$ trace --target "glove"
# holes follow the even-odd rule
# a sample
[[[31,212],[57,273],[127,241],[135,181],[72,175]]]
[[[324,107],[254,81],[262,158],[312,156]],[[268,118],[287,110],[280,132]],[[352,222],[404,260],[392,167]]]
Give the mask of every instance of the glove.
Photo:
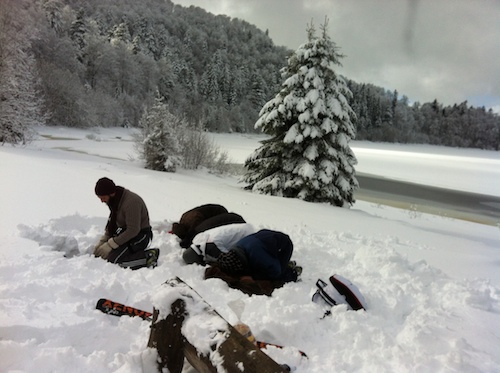
[[[97,249],[109,239],[109,236],[105,234],[106,235],[102,235],[98,242],[95,246],[93,252],[95,256],[95,254]]]
[[[97,257],[101,257],[102,259],[106,259],[110,256],[109,255],[113,249],[112,248],[106,241],[105,243],[100,246],[95,250],[94,255]]]
[[[111,252],[111,250],[116,249],[119,245],[111,238],[105,242],[95,250],[94,255],[98,257],[100,257],[104,259],[108,259],[109,255]]]
[[[107,259],[112,250],[115,249],[119,246],[113,239],[114,238],[110,238],[107,242],[104,243],[95,250],[94,254],[96,257],[100,257],[104,259]]]
[[[115,249],[119,247],[119,246],[115,241],[113,238],[109,238],[107,242],[112,249]]]

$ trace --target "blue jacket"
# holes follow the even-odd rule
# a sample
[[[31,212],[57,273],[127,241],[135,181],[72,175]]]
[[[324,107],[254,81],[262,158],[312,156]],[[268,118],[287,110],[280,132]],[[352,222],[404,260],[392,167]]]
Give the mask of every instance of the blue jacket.
[[[264,229],[243,238],[236,243],[236,249],[241,251],[245,254],[247,261],[247,272],[255,279],[274,280],[291,281],[291,270],[288,266],[293,250],[293,244],[288,235],[277,231]]]

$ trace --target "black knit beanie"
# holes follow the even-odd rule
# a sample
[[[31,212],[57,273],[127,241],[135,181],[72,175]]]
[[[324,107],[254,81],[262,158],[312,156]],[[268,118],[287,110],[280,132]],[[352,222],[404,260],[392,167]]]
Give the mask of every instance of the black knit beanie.
[[[98,196],[110,195],[116,192],[116,186],[114,182],[110,179],[106,177],[105,177],[98,180],[95,187],[95,194]]]
[[[221,253],[217,259],[217,262],[221,270],[227,273],[232,275],[241,274],[247,266],[247,261],[244,252],[238,249],[233,249],[226,253]]]

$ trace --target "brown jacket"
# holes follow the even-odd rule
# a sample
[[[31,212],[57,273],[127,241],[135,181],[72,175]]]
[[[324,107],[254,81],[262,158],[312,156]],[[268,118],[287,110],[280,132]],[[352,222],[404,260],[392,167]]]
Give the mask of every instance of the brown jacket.
[[[119,203],[118,206],[116,221],[117,226],[122,229],[122,233],[112,239],[120,246],[126,243],[138,235],[141,230],[150,227],[149,214],[146,206],[142,198],[138,195],[124,188],[123,194]],[[114,232],[105,232],[108,236],[113,237]]]
[[[172,232],[180,238],[183,239],[187,238],[190,240],[194,237],[193,230],[201,223],[205,220],[217,215],[228,212],[226,208],[220,205],[216,204],[206,204],[194,208],[190,210],[185,212],[181,217],[179,222],[173,223],[172,228]]]

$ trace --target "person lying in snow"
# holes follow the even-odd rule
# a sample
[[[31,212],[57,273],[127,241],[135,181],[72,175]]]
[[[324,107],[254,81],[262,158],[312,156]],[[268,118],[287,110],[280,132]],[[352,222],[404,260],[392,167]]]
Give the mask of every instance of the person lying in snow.
[[[182,248],[187,248],[191,246],[194,237],[200,233],[208,230],[214,228],[222,226],[231,224],[246,223],[246,221],[239,215],[235,213],[229,212],[227,213],[222,213],[204,220],[193,229],[190,232],[184,239],[182,239],[179,243]]]
[[[110,214],[105,228],[105,232],[93,250],[94,255],[115,264],[133,269],[156,266],[159,249],[146,250],[152,239],[153,235],[149,220],[148,210],[142,198],[138,195],[120,186],[116,186],[111,179],[105,177],[98,180],[95,187],[95,193],[102,202],[107,204],[110,210]]]
[[[189,247],[191,239],[197,234],[192,231],[202,222],[214,216],[229,212],[224,206],[217,204],[206,204],[204,205],[198,206],[182,214],[179,222],[173,223],[171,233],[175,234],[182,240],[181,242],[185,241],[189,242],[185,247]]]
[[[203,231],[193,238],[191,246],[184,251],[183,256],[184,261],[188,264],[196,263],[201,264],[215,262],[221,253],[227,252],[242,238],[255,232],[255,230],[251,224],[245,223],[234,223],[232,224],[227,224]]]
[[[283,286],[285,282],[297,281],[302,271],[301,267],[296,266],[296,262],[290,261],[293,250],[293,244],[288,235],[281,232],[265,229],[247,236],[238,241],[235,246],[226,253],[220,254],[214,265],[206,270],[204,278],[220,278],[227,282],[231,287],[239,289],[249,294],[262,294],[271,295],[274,289]]]

